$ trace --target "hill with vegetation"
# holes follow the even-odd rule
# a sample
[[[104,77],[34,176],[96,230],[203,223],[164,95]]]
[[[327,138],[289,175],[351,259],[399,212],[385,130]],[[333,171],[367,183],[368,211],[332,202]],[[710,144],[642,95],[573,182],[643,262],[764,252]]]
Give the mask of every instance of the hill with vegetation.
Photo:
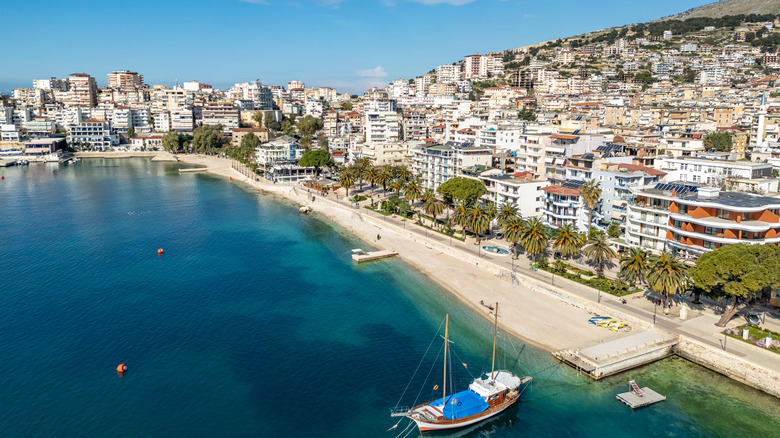
[[[694,8],[676,15],[663,18],[662,20],[667,20],[671,19],[684,20],[690,18],[699,18],[703,17],[714,18],[718,18],[731,15],[748,15],[753,14],[757,15],[772,14],[780,14],[780,1],[776,0],[723,0]]]

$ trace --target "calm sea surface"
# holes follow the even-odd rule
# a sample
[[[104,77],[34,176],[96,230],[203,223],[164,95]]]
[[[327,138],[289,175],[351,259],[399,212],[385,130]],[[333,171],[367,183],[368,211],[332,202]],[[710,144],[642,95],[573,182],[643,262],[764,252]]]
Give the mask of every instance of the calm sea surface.
[[[449,311],[456,362],[469,364],[456,375],[457,389],[465,389],[470,375],[490,368],[491,325],[399,259],[358,266],[350,261],[350,249],[369,246],[315,215],[299,216],[295,206],[208,175],[179,175],[175,165],[136,160],[86,160],[73,165],[40,164],[0,170],[0,197],[0,437],[160,437],[395,437],[407,424],[386,433],[394,423],[387,410],[396,405],[432,339],[437,339],[401,404],[435,397],[433,386],[442,384],[440,367],[427,376],[441,344],[435,334]],[[515,339],[504,343],[498,355],[502,362],[536,378],[520,403],[496,419],[455,436],[536,437],[775,436],[780,428],[779,401],[675,357],[631,372],[631,377],[669,397],[666,402],[634,412],[615,401],[615,394],[626,390],[627,374],[594,382],[555,362],[549,354]],[[125,362],[130,370],[120,377],[114,369]]]

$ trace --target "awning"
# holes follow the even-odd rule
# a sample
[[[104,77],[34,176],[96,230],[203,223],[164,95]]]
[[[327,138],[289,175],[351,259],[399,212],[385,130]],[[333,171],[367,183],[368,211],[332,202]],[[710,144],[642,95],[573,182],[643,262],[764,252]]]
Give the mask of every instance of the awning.
[[[613,206],[619,207],[623,207],[627,205],[627,201],[625,200],[616,200],[613,202]]]
[[[621,220],[622,220],[624,216],[623,215],[622,213],[613,211],[611,214],[612,219]]]

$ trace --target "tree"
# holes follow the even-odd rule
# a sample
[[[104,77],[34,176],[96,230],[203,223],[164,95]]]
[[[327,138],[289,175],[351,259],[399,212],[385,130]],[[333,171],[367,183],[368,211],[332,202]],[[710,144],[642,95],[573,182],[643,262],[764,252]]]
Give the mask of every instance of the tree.
[[[553,247],[560,251],[565,258],[569,258],[573,255],[579,253],[584,242],[584,236],[576,231],[572,223],[566,223],[565,225],[557,229],[553,234]]]
[[[349,188],[354,184],[355,180],[354,175],[351,170],[347,169],[340,174],[339,181],[340,185],[345,188],[346,192],[346,197],[350,196],[349,195]]]
[[[253,120],[256,122],[257,126],[263,126],[263,123],[265,119],[263,113],[259,111],[256,111],[252,116]]]
[[[289,118],[284,118],[281,123],[280,127],[282,132],[286,135],[290,136],[294,136],[295,132],[295,126],[294,128],[295,123],[293,119]]]
[[[413,177],[414,176],[412,172],[405,166],[401,166],[395,169],[397,169],[397,177],[403,181],[406,182],[410,181]]]
[[[644,280],[646,273],[650,266],[647,252],[639,248],[633,247],[629,251],[625,256],[620,259],[620,266],[619,277],[635,285],[640,281]]]
[[[594,262],[598,276],[603,276],[604,270],[604,265],[608,263],[617,256],[617,255],[613,248],[609,245],[609,241],[605,235],[601,233],[591,233],[591,236],[582,252]]]
[[[438,192],[447,198],[463,201],[469,204],[473,202],[485,193],[487,192],[483,182],[478,180],[462,177],[456,177],[448,180],[437,188]]]
[[[206,125],[196,128],[193,132],[193,149],[199,152],[210,154],[221,148],[226,143],[226,139],[223,136],[222,132],[223,126],[218,124],[219,125]]]
[[[517,258],[517,244],[520,240],[522,236],[522,232],[525,224],[523,220],[518,216],[515,216],[510,218],[506,221],[502,227],[504,234],[504,239],[508,242],[513,244],[513,257]]]
[[[481,233],[484,233],[488,229],[491,219],[485,206],[478,204],[469,209],[466,221],[470,229],[475,233],[477,239],[477,243],[479,245]]]
[[[520,241],[527,252],[532,256],[536,256],[544,251],[549,241],[549,235],[542,222],[538,217],[534,217],[525,222],[521,232]]]
[[[162,140],[162,144],[164,149],[169,152],[174,153],[179,150],[180,146],[180,137],[178,133],[174,131],[170,131],[166,133]]]
[[[350,102],[344,102],[341,107],[342,110],[347,111],[352,111],[353,107],[353,104]]]
[[[240,148],[245,149],[249,149],[253,151],[256,149],[260,142],[257,136],[256,136],[251,131],[242,137],[240,144]]]
[[[135,130],[134,127],[130,127],[127,132],[128,139],[129,138],[133,138],[135,134]]]
[[[422,195],[422,191],[419,182],[415,180],[411,180],[408,184],[405,190],[404,196],[412,205],[416,201],[420,199]]]
[[[704,289],[709,296],[716,298],[727,298],[727,305],[723,315],[716,325],[722,327],[743,308],[755,301],[765,287],[777,288],[780,283],[780,247],[772,245],[727,244],[714,251],[705,253],[697,259],[696,266],[690,269],[690,275],[695,286]]]
[[[618,238],[620,235],[620,226],[618,222],[611,222],[607,230],[607,234],[612,238]]]
[[[451,219],[453,223],[462,227],[462,230],[464,241],[466,237],[466,233],[465,229],[468,225],[468,217],[469,207],[467,203],[463,201],[460,201],[455,207]]]
[[[366,175],[366,167],[364,166],[360,163],[355,163],[351,168],[353,174],[358,181],[360,186],[361,191],[362,187],[363,181]]]
[[[387,193],[387,185],[391,180],[391,176],[387,169],[382,169],[378,170],[375,180],[377,184],[381,184],[383,188],[383,193]]]
[[[582,197],[589,210],[588,219],[588,227],[589,233],[588,238],[592,237],[592,233],[590,230],[592,223],[593,210],[598,202],[602,192],[600,185],[596,180],[589,180],[580,187],[581,198]]]
[[[704,138],[704,144],[707,149],[714,149],[719,152],[730,152],[732,145],[732,139],[730,133],[723,131],[712,133],[707,134]]]
[[[366,171],[365,172],[365,177],[367,182],[370,183],[372,196],[373,196],[375,183],[377,182],[378,171],[376,168],[372,167],[367,167]]]
[[[318,150],[307,150],[302,156],[299,161],[299,165],[303,167],[315,167],[315,177],[319,176],[322,167],[329,166],[332,162],[330,153],[326,150],[320,149]]]
[[[396,195],[400,196],[400,194],[401,190],[405,187],[405,183],[401,178],[397,178],[392,182],[392,186],[396,193]]]
[[[321,120],[310,115],[307,115],[299,120],[296,124],[297,129],[304,138],[308,137],[311,138],[322,126],[322,122]]]
[[[533,110],[525,109],[519,112],[518,115],[521,120],[532,121],[536,121],[537,119],[536,115]]]
[[[502,228],[512,219],[519,216],[517,208],[512,204],[504,203],[498,211],[497,218],[497,222],[498,226]]]
[[[422,208],[428,215],[432,216],[434,225],[436,224],[436,217],[442,213],[444,209],[444,203],[436,198],[432,190],[427,190],[423,196],[423,200],[424,200]]]
[[[668,252],[665,252],[660,255],[652,257],[645,277],[650,288],[661,295],[663,300],[663,305],[665,310],[671,295],[685,289],[690,282],[686,266]]]

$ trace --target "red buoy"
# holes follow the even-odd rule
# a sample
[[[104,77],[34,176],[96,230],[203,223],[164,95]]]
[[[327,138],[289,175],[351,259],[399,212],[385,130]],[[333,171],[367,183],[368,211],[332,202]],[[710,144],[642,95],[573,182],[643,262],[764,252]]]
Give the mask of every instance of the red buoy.
[[[122,373],[128,370],[126,364],[121,364],[117,366],[117,372]]]
[[[160,254],[160,255],[164,253],[164,251],[161,247],[159,250],[158,248],[158,254]]]
[[[232,181],[232,177],[229,177],[229,181]]]

